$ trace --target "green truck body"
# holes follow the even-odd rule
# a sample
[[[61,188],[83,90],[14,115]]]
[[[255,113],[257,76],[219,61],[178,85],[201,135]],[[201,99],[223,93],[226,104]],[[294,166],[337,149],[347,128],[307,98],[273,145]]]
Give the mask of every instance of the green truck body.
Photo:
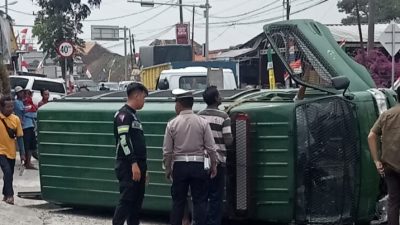
[[[274,29],[288,27],[295,30],[294,34],[304,43],[307,39],[306,47],[316,52],[316,61],[322,65],[331,79],[343,75],[350,80],[349,91],[344,95],[332,86],[316,87],[320,90],[309,90],[303,101],[292,101],[297,93],[297,89],[267,90],[222,90],[223,106],[232,118],[232,125],[235,142],[233,148],[228,151],[226,198],[226,215],[235,218],[244,218],[261,221],[283,223],[343,223],[366,222],[372,218],[379,193],[379,178],[370,157],[367,140],[369,130],[381,111],[396,104],[393,90],[374,90],[374,83],[366,70],[354,62],[337,47],[329,32],[324,26],[309,20],[276,23],[265,27],[267,34],[272,42]],[[123,105],[126,98],[124,93],[105,93],[87,92],[47,104],[40,109],[38,115],[41,189],[43,198],[47,201],[71,205],[109,207],[115,207],[119,197],[118,186],[114,171],[115,155],[115,141],[113,135],[113,115]],[[139,113],[145,133],[148,153],[148,168],[151,182],[146,189],[143,209],[168,214],[171,209],[170,184],[164,177],[162,166],[162,143],[167,122],[175,116],[173,96],[170,91],[151,92],[144,107]],[[198,111],[206,107],[201,98],[202,91],[196,91],[194,110]],[[314,84],[309,84],[300,76],[291,74],[292,78],[301,84],[316,88]],[[276,40],[274,50],[279,50]]]

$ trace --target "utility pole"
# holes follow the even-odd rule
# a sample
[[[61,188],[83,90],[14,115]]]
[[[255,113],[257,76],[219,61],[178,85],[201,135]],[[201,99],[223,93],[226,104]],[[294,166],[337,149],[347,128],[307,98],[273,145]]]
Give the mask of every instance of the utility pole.
[[[183,11],[182,0],[179,0],[179,4],[180,16],[180,24],[183,24]]]
[[[5,0],[5,12],[7,16],[8,14],[8,0]]]
[[[286,0],[286,20],[289,20],[290,18],[290,11],[291,9],[290,0]]]
[[[205,10],[206,24],[206,35],[205,52],[205,56],[207,62],[209,59],[209,8],[210,10],[209,0],[206,0]]]
[[[133,56],[134,58],[133,54],[132,43],[132,38],[131,31],[129,28],[129,39],[130,55],[131,56],[130,58],[131,70],[133,67],[134,63]]]
[[[360,45],[362,56],[362,63],[364,66],[366,61],[365,58],[365,53],[363,41],[362,31],[361,26],[361,22],[359,8],[358,0],[355,0],[356,8],[357,20],[359,33],[360,41]]]
[[[375,40],[374,39],[375,23],[376,5],[376,0],[369,0],[369,6],[368,25],[368,37],[367,52],[369,56],[371,52],[374,48],[374,44]]]
[[[138,63],[136,61],[136,54],[135,41],[133,33],[132,35],[132,39],[133,53],[133,58],[134,64]]]
[[[128,27],[124,26],[124,54],[124,64],[125,62],[124,69],[124,75],[125,75],[124,77],[126,82],[128,79],[128,66],[127,49],[127,28]]]
[[[195,6],[193,6],[193,10],[192,21],[192,33],[191,37],[192,37],[191,43],[192,47],[192,59],[194,60],[195,53],[194,44],[194,29],[195,13]]]

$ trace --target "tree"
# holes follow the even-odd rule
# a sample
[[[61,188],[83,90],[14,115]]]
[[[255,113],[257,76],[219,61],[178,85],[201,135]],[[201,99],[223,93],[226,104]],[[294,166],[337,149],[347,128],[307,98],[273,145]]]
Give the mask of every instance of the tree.
[[[400,0],[384,0],[386,1],[376,0],[376,16],[375,21],[378,23],[387,23],[393,20],[400,20]],[[343,12],[349,15],[345,18],[341,20],[343,24],[357,24],[357,18],[355,2],[354,0],[340,0],[337,5],[339,12]],[[367,23],[368,21],[369,4],[369,0],[358,0],[359,6],[361,20],[361,23]]]
[[[35,20],[35,24],[32,31],[34,36],[38,37],[38,42],[43,50],[47,55],[49,57],[53,59],[57,57],[56,48],[58,44],[65,40],[73,42],[76,48],[80,48],[84,46],[84,41],[77,35],[82,33],[82,28],[83,26],[82,21],[90,15],[92,8],[100,6],[101,0],[87,0],[85,4],[80,0],[36,0],[37,3],[42,9],[38,12]],[[66,73],[64,60],[58,60],[62,69],[62,75],[65,80]],[[68,67],[71,72],[73,65],[73,61],[71,58],[68,62]]]
[[[377,87],[391,87],[391,74],[392,68],[391,57],[386,55],[380,50],[371,50],[371,53],[365,57],[366,61],[364,65],[369,71]],[[362,58],[362,54],[361,49],[358,49],[355,59],[358,63],[362,64],[363,59]],[[399,77],[400,73],[400,62],[395,63],[395,81]]]

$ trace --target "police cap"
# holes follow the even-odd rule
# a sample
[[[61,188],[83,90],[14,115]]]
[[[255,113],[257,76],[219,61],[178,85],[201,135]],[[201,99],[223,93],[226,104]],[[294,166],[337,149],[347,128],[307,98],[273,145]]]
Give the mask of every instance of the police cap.
[[[177,99],[189,98],[193,98],[193,94],[192,91],[181,89],[174,89],[172,92],[172,93],[175,97]]]

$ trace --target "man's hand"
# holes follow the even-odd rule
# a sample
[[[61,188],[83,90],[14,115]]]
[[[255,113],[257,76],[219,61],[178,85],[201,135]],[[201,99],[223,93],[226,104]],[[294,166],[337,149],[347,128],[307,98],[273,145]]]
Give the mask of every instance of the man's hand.
[[[172,181],[172,174],[171,170],[166,170],[165,172],[165,176],[166,180],[171,181]]]
[[[139,182],[141,179],[141,172],[139,167],[137,163],[133,163],[132,166],[132,179],[137,182]]]
[[[384,176],[384,168],[381,162],[379,161],[375,161],[375,165],[378,172],[381,176]]]
[[[211,168],[211,172],[210,176],[211,178],[215,178],[217,174],[217,166],[212,166]]]
[[[23,163],[27,160],[26,159],[25,155],[22,155],[21,153],[20,158],[22,163]]]

